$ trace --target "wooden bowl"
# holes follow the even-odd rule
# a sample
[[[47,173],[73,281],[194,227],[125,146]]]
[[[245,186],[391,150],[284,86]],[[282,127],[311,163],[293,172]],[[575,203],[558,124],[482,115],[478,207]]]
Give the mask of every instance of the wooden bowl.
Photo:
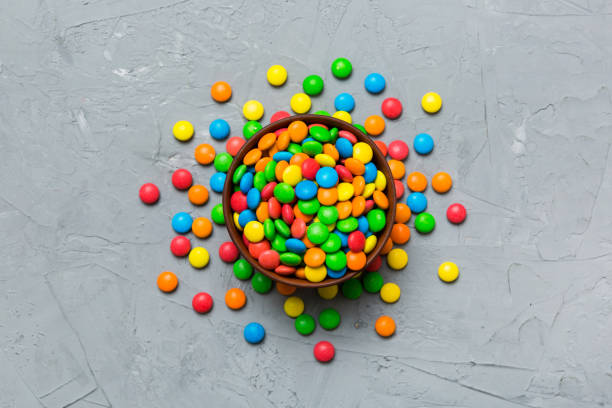
[[[385,158],[372,140],[358,129],[347,122],[328,116],[308,114],[287,117],[270,124],[263,128],[249,139],[234,158],[227,174],[223,192],[223,209],[226,226],[233,241],[237,246],[242,256],[258,271],[275,281],[296,287],[313,288],[325,287],[341,283],[350,279],[360,272],[348,270],[343,277],[334,279],[328,278],[320,282],[312,282],[292,276],[279,275],[275,271],[263,268],[259,263],[249,252],[242,238],[242,234],[234,224],[233,212],[230,206],[230,198],[233,191],[232,177],[236,169],[243,161],[244,156],[251,150],[257,147],[258,141],[263,135],[288,127],[291,122],[299,120],[307,124],[319,123],[331,128],[335,127],[339,130],[345,130],[354,134],[359,141],[369,144],[374,152],[372,160],[379,170],[383,172],[387,180],[387,185],[385,193],[389,200],[385,227],[378,235],[378,240],[374,250],[368,254],[366,266],[378,256],[383,246],[389,237],[394,223],[396,204],[396,194],[392,175]]]

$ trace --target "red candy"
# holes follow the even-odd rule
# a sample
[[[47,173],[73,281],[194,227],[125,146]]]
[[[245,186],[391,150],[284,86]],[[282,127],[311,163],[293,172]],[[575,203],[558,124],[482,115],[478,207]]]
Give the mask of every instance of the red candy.
[[[353,180],[353,175],[347,168],[342,165],[337,165],[336,164],[335,169],[340,179],[345,182],[352,182]]]
[[[269,249],[262,252],[258,255],[258,260],[262,267],[268,269],[275,269],[279,266],[280,262],[280,257],[278,253],[274,250]]]
[[[277,219],[281,217],[282,212],[282,208],[280,202],[275,198],[277,197],[273,197],[268,200],[268,212],[270,217],[274,219]]]
[[[191,245],[189,239],[184,236],[177,236],[172,239],[170,246],[170,250],[174,256],[181,257],[188,255],[191,249]]]
[[[240,137],[236,136],[229,138],[227,142],[226,143],[226,150],[231,156],[235,156],[237,155],[239,151],[246,142],[246,140]]]
[[[388,152],[387,146],[386,145],[383,141],[377,140],[374,141],[374,142],[383,155],[384,156],[386,156]]]
[[[399,140],[397,140],[390,143],[388,149],[388,153],[391,158],[397,160],[403,160],[407,157],[409,153],[409,149],[408,145],[404,142]]]
[[[213,300],[209,293],[201,292],[196,294],[193,298],[192,302],[192,306],[195,311],[202,314],[208,312],[212,309],[213,305]]]
[[[246,237],[247,236],[243,234],[242,236],[243,242],[247,247],[249,246],[250,242]]]
[[[345,130],[340,130],[338,134],[339,136],[348,140],[353,144],[357,143],[357,139],[354,134]]]
[[[309,131],[310,129],[311,128],[317,126],[321,127],[328,130],[328,127],[322,124],[312,124],[308,125],[308,127]]]
[[[238,249],[234,243],[230,241],[222,243],[219,249],[219,255],[222,261],[229,263],[237,260],[239,256],[239,252]]]
[[[404,188],[403,183],[399,180],[394,180],[395,189],[396,193],[396,198],[399,199],[404,195]]]
[[[275,136],[279,136],[283,133],[289,129],[285,128],[282,128],[280,129],[279,129],[274,132],[277,135]]]
[[[360,231],[354,231],[349,234],[348,239],[348,246],[351,251],[355,252],[359,252],[363,250],[365,246],[366,238],[364,234]]]
[[[293,208],[288,204],[284,204],[282,207],[281,212],[282,218],[285,223],[289,225],[290,225],[294,222],[295,216],[293,212]]]
[[[375,204],[375,202],[374,201],[370,199],[365,201],[365,206],[364,213],[366,213],[373,209]]]
[[[314,180],[316,175],[316,174],[320,168],[320,164],[314,159],[310,158],[306,159],[302,162],[302,176],[307,179],[310,180]]]
[[[302,239],[304,236],[306,232],[306,224],[304,220],[300,218],[296,218],[291,225],[291,236],[298,239]]]
[[[324,341],[319,341],[314,347],[313,352],[315,359],[321,362],[328,362],[334,358],[335,354],[335,350],[334,346],[330,342]]]
[[[270,123],[272,123],[284,118],[289,117],[290,115],[288,112],[284,111],[280,110],[282,111],[278,111],[273,114],[270,119]]]
[[[401,114],[403,109],[401,103],[398,99],[390,97],[391,98],[387,98],[382,102],[381,109],[384,116],[390,119],[394,119],[398,118]]]
[[[274,193],[274,189],[278,183],[274,182],[270,182],[265,186],[264,187],[261,192],[261,199],[262,201],[266,201],[273,197]]]
[[[450,222],[454,224],[458,224],[462,223],[465,219],[467,214],[464,206],[458,203],[454,203],[449,206],[446,213],[447,218]]]
[[[379,255],[364,269],[369,272],[378,271],[382,266],[382,259],[380,255]]]
[[[281,275],[291,275],[295,273],[296,269],[297,268],[285,265],[279,265],[279,266],[275,268],[275,272]]]
[[[193,179],[191,173],[185,169],[177,169],[172,176],[172,185],[179,190],[185,190],[192,186]]]
[[[235,191],[232,195],[230,199],[230,203],[232,210],[238,213],[242,212],[248,208],[246,195],[240,191]]]
[[[262,252],[267,251],[265,250],[270,250],[271,247],[269,241],[265,240],[262,241],[257,243],[249,243],[247,244],[249,251],[249,252],[254,258],[258,259]]]
[[[157,186],[151,183],[146,183],[141,186],[139,192],[139,196],[143,203],[148,204],[153,204],[157,202],[159,198],[160,194],[159,190]]]

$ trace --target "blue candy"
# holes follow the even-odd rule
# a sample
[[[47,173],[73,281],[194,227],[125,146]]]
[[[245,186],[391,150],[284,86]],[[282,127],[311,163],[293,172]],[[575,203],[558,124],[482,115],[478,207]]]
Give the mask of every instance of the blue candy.
[[[373,94],[377,94],[383,91],[385,87],[386,83],[385,79],[381,74],[377,73],[370,73],[365,79],[364,84],[367,91]]]
[[[214,174],[213,174],[210,179],[210,186],[213,191],[218,193],[222,193],[226,179],[226,174],[224,173],[218,172]]]
[[[322,167],[317,171],[316,176],[316,181],[319,186],[323,188],[331,188],[335,186],[338,182],[338,174],[333,168],[329,167]]]
[[[246,194],[253,186],[254,177],[253,173],[249,172],[247,172],[242,178],[239,185],[242,192]]]
[[[227,121],[220,119],[215,119],[209,126],[209,130],[211,137],[217,140],[222,140],[228,137],[230,133],[230,127]]]
[[[302,144],[303,144],[310,141],[316,141],[315,139],[311,137],[309,137],[305,138],[302,142]]]
[[[338,230],[336,230],[332,233],[334,233],[340,237],[341,241],[341,246],[343,247],[347,247],[348,245],[348,235]]]
[[[410,194],[407,198],[406,202],[412,213],[420,213],[424,211],[427,207],[427,200],[425,195],[419,192],[415,192]]]
[[[430,135],[425,133],[422,133],[415,136],[414,143],[413,142],[414,149],[418,154],[425,155],[431,153],[434,147],[434,143],[433,139]]]
[[[341,277],[345,275],[347,270],[347,267],[343,267],[340,271],[334,271],[328,268],[327,269],[327,276],[333,279],[336,279]]]
[[[365,235],[369,230],[369,223],[366,217],[367,216],[362,215],[357,218],[358,222],[358,230],[362,232]]]
[[[378,169],[377,168],[375,164],[371,162],[365,164],[365,172],[363,176],[366,183],[372,183],[375,181],[377,174]]]
[[[341,93],[335,98],[334,103],[335,109],[339,111],[343,111],[350,112],[354,109],[355,105],[355,101],[352,95],[345,93]]]
[[[347,158],[352,157],[353,153],[353,146],[351,142],[347,139],[343,138],[338,138],[335,144],[335,146],[341,158]]]
[[[298,199],[303,200],[309,200],[313,198],[317,195],[318,189],[317,185],[313,181],[309,180],[302,180],[296,185],[295,189],[295,193]]]
[[[285,241],[285,243],[287,251],[298,254],[302,254],[306,252],[306,246],[301,240],[294,238],[290,238]]]
[[[185,212],[179,212],[174,215],[171,223],[174,230],[178,233],[183,234],[188,232],[191,230],[193,221],[191,215]]]
[[[293,155],[292,153],[285,151],[282,151],[275,153],[273,157],[273,160],[277,162],[277,163],[281,161],[285,161],[289,162]]]
[[[259,205],[261,201],[261,194],[259,190],[255,188],[252,188],[248,191],[247,196],[247,205],[249,209],[255,210]]]
[[[247,342],[253,344],[258,344],[264,339],[265,335],[265,331],[264,327],[260,324],[255,322],[253,322],[246,325],[244,329],[244,337]]]
[[[238,223],[243,229],[249,221],[256,221],[257,219],[255,212],[250,209],[249,209],[242,211],[239,215],[238,219]]]

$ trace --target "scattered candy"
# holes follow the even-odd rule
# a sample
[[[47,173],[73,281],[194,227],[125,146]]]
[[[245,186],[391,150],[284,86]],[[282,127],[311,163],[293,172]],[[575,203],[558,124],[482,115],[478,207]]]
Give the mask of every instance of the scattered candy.
[[[188,255],[191,249],[191,244],[188,238],[184,236],[177,236],[172,239],[170,246],[170,249],[173,255],[179,257],[183,257]]]
[[[397,119],[402,113],[403,108],[401,103],[398,99],[390,97],[385,99],[382,103],[381,108],[383,115],[389,119]]]
[[[433,150],[434,146],[433,138],[429,134],[421,133],[415,137],[413,145],[414,149],[418,154],[425,155],[429,154]]]
[[[246,303],[246,295],[241,289],[237,288],[232,288],[227,291],[225,297],[225,302],[227,306],[231,309],[236,310],[241,309]]]
[[[280,282],[276,282],[276,288],[277,290],[281,295],[288,296],[294,293],[297,289],[295,286],[288,285]]]
[[[458,203],[452,203],[448,208],[446,214],[449,221],[454,224],[461,224],[465,219],[467,214],[464,206]]]
[[[293,111],[298,114],[303,114],[309,111],[311,107],[311,99],[307,94],[303,93],[298,93],[293,95],[290,101],[290,106]]]
[[[330,285],[332,286],[320,287],[322,288],[317,288],[317,292],[320,297],[327,300],[330,300],[336,297],[339,290],[338,285]]]
[[[361,282],[358,279],[352,278],[342,284],[342,293],[346,298],[354,300],[361,296],[363,290]]]
[[[395,140],[390,143],[387,149],[388,154],[392,159],[401,161],[406,159],[408,157],[409,151],[408,145],[404,142],[400,140]]]
[[[448,173],[444,172],[438,172],[433,176],[431,181],[432,187],[437,193],[443,194],[447,192],[451,189],[452,185],[452,178]]]
[[[387,255],[387,263],[390,268],[397,270],[401,270],[407,265],[408,261],[408,256],[405,250],[398,248],[393,248]]]
[[[314,332],[316,325],[314,318],[308,314],[300,314],[295,321],[295,327],[298,332],[299,333],[306,336],[311,334]]]
[[[262,125],[258,122],[255,120],[248,120],[243,127],[243,135],[247,140],[249,139],[260,130],[262,129]],[[263,106],[262,108],[262,115],[263,113]],[[253,101],[251,102],[255,102],[257,101]]]
[[[185,169],[178,169],[173,172],[172,179],[172,183],[175,188],[179,190],[185,190],[192,186],[193,179],[191,173]]]
[[[332,116],[335,118],[342,120],[350,124],[352,123],[352,118],[350,114],[348,112],[344,111],[336,111]]]
[[[195,295],[192,300],[192,306],[194,310],[198,313],[202,314],[207,313],[212,309],[213,305],[213,300],[210,294],[204,292],[200,292]]]
[[[194,154],[196,160],[199,164],[206,165],[213,163],[215,158],[216,154],[214,147],[209,144],[201,144],[196,147]]]
[[[410,190],[414,192],[424,192],[427,187],[428,182],[426,177],[423,173],[415,171],[411,173],[407,176],[407,185]]]
[[[421,105],[424,111],[431,114],[438,112],[442,106],[442,101],[441,96],[434,92],[428,92],[423,96],[421,101]]]
[[[418,232],[424,234],[430,233],[435,227],[435,220],[433,216],[428,213],[424,212],[417,215],[415,219],[415,227]]]
[[[256,121],[262,118],[264,113],[264,108],[262,104],[258,101],[254,100],[248,100],[243,106],[243,114],[246,119],[250,121]]]
[[[385,128],[385,123],[383,118],[378,115],[372,115],[365,119],[364,126],[366,131],[369,135],[376,136],[382,134]]]
[[[334,358],[335,354],[335,349],[332,343],[325,341],[319,341],[314,347],[313,352],[314,356],[317,361],[325,363],[330,361]]]
[[[313,96],[319,95],[323,91],[324,83],[321,77],[317,75],[309,75],[304,79],[302,84],[304,92],[308,95]]]
[[[268,293],[272,287],[272,283],[271,279],[259,272],[258,272],[253,275],[251,282],[252,288],[257,292],[263,294]]]
[[[223,119],[215,119],[209,126],[209,132],[212,137],[217,140],[222,140],[228,137],[230,133],[230,127],[227,121]]]
[[[189,252],[189,256],[188,258],[191,265],[195,268],[199,269],[203,268],[208,265],[210,258],[208,251],[204,248],[200,247],[195,247]]]
[[[380,291],[380,296],[382,300],[386,303],[394,303],[399,300],[401,291],[399,286],[394,283],[385,283],[382,287]]]
[[[414,192],[409,195],[406,202],[412,213],[418,214],[424,211],[427,207],[427,199],[423,193],[419,192]]]
[[[212,232],[213,227],[211,221],[203,217],[199,217],[194,219],[192,225],[192,231],[196,237],[201,238],[206,238],[210,236]]]
[[[225,220],[223,212],[223,208],[222,204],[216,204],[211,211],[211,217],[212,221],[216,223],[216,224],[223,225],[225,224]]]
[[[239,251],[236,245],[232,241],[227,241],[220,245],[219,250],[219,255],[222,261],[229,263],[233,262],[237,260],[239,256]]]
[[[158,288],[162,291],[168,293],[173,292],[177,288],[178,284],[178,279],[175,274],[169,271],[164,271],[158,276],[157,281]]]
[[[205,186],[199,185],[193,185],[188,191],[188,195],[189,201],[193,204],[198,206],[203,205],[208,201],[209,195],[208,191]]]
[[[272,65],[267,72],[267,79],[270,84],[274,86],[279,86],[283,85],[286,81],[288,76],[287,71],[284,66],[278,65]]]
[[[245,280],[250,279],[253,273],[253,268],[247,261],[243,259],[239,259],[234,263],[233,268],[234,275],[241,280]]]
[[[444,262],[439,266],[438,271],[438,275],[440,279],[444,282],[449,283],[453,282],[458,279],[459,275],[459,270],[456,264],[452,262]]]
[[[332,62],[331,68],[332,74],[337,78],[342,79],[346,78],[351,75],[352,69],[352,64],[348,59],[344,58],[338,58]]]
[[[334,106],[337,111],[352,112],[355,106],[355,101],[352,95],[345,93],[341,93],[335,98],[334,102]]]
[[[388,337],[394,334],[396,327],[396,325],[394,321],[391,317],[382,315],[376,320],[375,327],[376,332],[382,337]]]
[[[377,73],[372,73],[367,75],[364,82],[365,88],[368,92],[374,94],[378,94],[382,92],[385,88],[386,82],[384,78],[381,74]]]
[[[217,102],[222,103],[227,101],[231,98],[232,92],[231,86],[227,82],[223,81],[217,81],[212,85],[211,90],[211,97]]]
[[[366,273],[363,277],[363,286],[366,291],[370,293],[376,293],[380,291],[383,286],[384,281],[382,275],[376,271]],[[382,262],[381,258],[376,258],[380,261],[377,262]]]
[[[320,312],[318,319],[319,323],[323,329],[328,330],[333,330],[339,326],[341,319],[340,315],[337,310],[331,308],[327,308]]]
[[[194,130],[193,126],[190,122],[186,121],[177,121],[173,127],[173,134],[176,139],[183,142],[190,140],[194,134]]]
[[[304,303],[302,299],[296,296],[291,296],[286,299],[283,307],[285,312],[289,317],[296,318],[302,314],[304,310]]]
[[[251,344],[257,344],[264,340],[265,335],[265,331],[264,327],[260,324],[255,322],[251,322],[245,326],[243,334],[246,341]]]
[[[184,234],[190,231],[192,226],[193,220],[190,214],[183,212],[179,212],[173,216],[172,221],[172,227],[176,232],[180,234]]]
[[[236,156],[246,141],[243,138],[236,136],[229,138],[227,142],[226,143],[226,151],[232,156]]]
[[[160,194],[158,187],[152,183],[146,183],[141,186],[139,192],[139,196],[142,202],[149,205],[154,204],[159,200]]]

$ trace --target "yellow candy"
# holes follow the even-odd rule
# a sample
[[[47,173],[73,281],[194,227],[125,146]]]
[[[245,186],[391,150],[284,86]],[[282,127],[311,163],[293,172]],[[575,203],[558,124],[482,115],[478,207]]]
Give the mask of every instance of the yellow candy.
[[[351,183],[343,182],[339,184],[338,184],[337,188],[338,196],[338,201],[347,201],[351,199],[353,197],[354,193],[354,187]]]
[[[370,183],[366,184],[362,193],[362,196],[366,197],[364,198],[368,198],[372,195],[376,188],[374,183]]]
[[[336,111],[332,116],[335,118],[342,120],[350,124],[352,124],[352,118],[350,114],[348,112],[344,111]]]
[[[421,105],[424,111],[431,114],[438,112],[441,108],[442,104],[442,100],[439,94],[432,92],[428,92],[422,97]]]
[[[283,182],[284,182],[292,186],[296,186],[303,179],[301,167],[297,165],[289,165],[284,171],[282,175]]]
[[[364,251],[366,254],[371,252],[375,247],[377,243],[377,236],[373,235],[370,235],[370,236],[366,238],[364,249]]]
[[[386,303],[395,303],[400,297],[401,292],[400,288],[397,284],[393,283],[385,283],[382,287],[380,292],[380,296],[382,300]]]
[[[194,247],[189,253],[189,261],[192,266],[199,269],[203,268],[209,263],[210,257],[208,252],[205,248],[199,247]]]
[[[320,282],[326,278],[327,274],[327,270],[325,266],[326,265],[322,265],[318,267],[314,267],[306,266],[305,269],[305,276],[308,281],[313,282]]]
[[[373,151],[369,144],[362,142],[357,142],[353,147],[353,158],[360,161],[365,164],[369,163],[372,159],[373,155]]]
[[[387,255],[387,263],[392,269],[399,270],[403,269],[407,265],[408,261],[408,257],[407,252],[400,248],[393,248]]]
[[[238,219],[239,221],[239,213],[235,212],[233,215],[233,220],[236,227],[239,231],[243,231],[243,229],[240,225]]]
[[[279,65],[272,65],[267,72],[267,79],[270,84],[274,86],[281,86],[286,82],[287,78],[287,70],[283,66]]]
[[[316,156],[315,154],[315,159],[319,164],[322,167],[335,167],[336,163],[336,162],[330,155],[326,154],[317,154]]]
[[[190,140],[193,136],[194,132],[194,127],[190,122],[186,121],[177,121],[173,127],[173,134],[176,139],[180,141],[186,141]]]
[[[264,237],[264,229],[262,223],[255,221],[249,221],[244,228],[244,233],[246,237],[250,242],[254,243],[262,241]]]
[[[386,178],[383,173],[379,170],[377,170],[377,175],[374,182],[375,188],[375,189],[379,191],[383,191],[386,187],[387,186],[387,182]]]
[[[318,295],[322,298],[328,300],[335,298],[339,290],[337,285],[333,285],[325,287],[317,288]]]
[[[334,223],[327,226],[329,231],[332,232],[333,232],[336,226],[336,225],[335,221]]]
[[[298,93],[293,95],[290,101],[290,105],[292,110],[297,114],[301,114],[305,113],[309,111],[311,107],[311,99],[307,94],[303,93]]]
[[[258,101],[254,100],[248,100],[243,106],[243,113],[244,117],[248,120],[257,120],[261,119],[264,113],[264,108],[262,104]]]
[[[452,262],[444,262],[439,266],[438,273],[439,278],[443,281],[447,283],[454,282],[458,278],[459,274],[459,270],[456,264]]]
[[[295,318],[303,313],[304,309],[304,303],[302,299],[296,296],[291,296],[286,299],[284,306],[284,310],[286,314],[290,317]]]

